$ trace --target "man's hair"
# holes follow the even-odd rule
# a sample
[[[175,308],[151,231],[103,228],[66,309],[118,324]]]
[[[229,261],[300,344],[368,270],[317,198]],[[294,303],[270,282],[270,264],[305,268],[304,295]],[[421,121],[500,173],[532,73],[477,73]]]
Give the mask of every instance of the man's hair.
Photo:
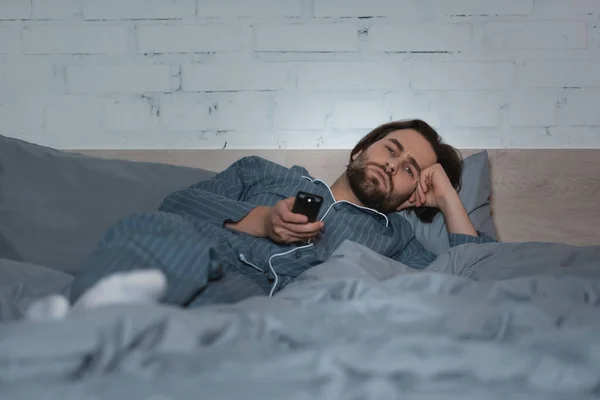
[[[365,150],[374,143],[384,138],[393,131],[411,129],[421,134],[431,145],[436,155],[438,164],[441,164],[454,188],[459,191],[461,187],[461,176],[463,164],[462,158],[458,150],[443,142],[441,137],[430,125],[423,121],[418,119],[413,120],[395,121],[381,125],[373,130],[359,141],[350,154],[350,164],[355,154],[362,150]],[[418,217],[422,222],[431,222],[439,210],[431,207],[420,207],[411,209]]]

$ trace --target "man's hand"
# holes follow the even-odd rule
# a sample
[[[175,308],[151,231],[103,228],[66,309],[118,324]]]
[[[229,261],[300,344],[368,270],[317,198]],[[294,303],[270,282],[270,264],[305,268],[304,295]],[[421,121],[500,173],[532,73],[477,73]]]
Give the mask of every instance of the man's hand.
[[[430,167],[422,171],[415,191],[408,201],[408,207],[434,207],[440,209],[444,216],[449,233],[478,236],[477,232],[470,220],[468,215],[457,192],[451,183],[446,173],[440,164],[435,164]]]
[[[431,166],[422,171],[419,178],[416,189],[409,200],[410,206],[417,207],[425,206],[439,208],[443,212],[445,207],[451,198],[458,195],[442,166],[438,163]]]
[[[236,223],[228,222],[224,225],[226,228],[238,230],[257,237],[268,237],[278,243],[282,243],[289,244],[314,238],[324,226],[323,222],[319,221],[312,223],[308,223],[306,216],[299,214],[292,213],[291,211],[295,198],[291,197],[286,199],[280,200],[274,207],[262,206],[256,207],[242,219]]]
[[[307,217],[303,215],[294,213],[291,211],[295,198],[291,197],[280,201],[273,207],[269,211],[266,225],[267,236],[276,242],[289,244],[291,243],[313,239],[325,225],[322,221],[317,221],[309,224]]]

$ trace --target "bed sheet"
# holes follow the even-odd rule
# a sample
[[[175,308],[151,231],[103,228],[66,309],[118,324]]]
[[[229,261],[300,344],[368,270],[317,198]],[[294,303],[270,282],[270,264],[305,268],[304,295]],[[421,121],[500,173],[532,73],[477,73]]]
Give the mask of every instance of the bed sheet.
[[[456,398],[465,399],[576,399],[595,398],[600,390],[600,247],[579,247],[539,243],[515,244],[498,243],[458,246],[440,256],[427,271],[418,272],[351,242],[345,242],[329,261],[306,272],[273,298],[257,297],[232,305],[209,306],[192,311],[159,305],[110,306],[71,314],[66,320],[41,322],[13,321],[0,324],[0,384],[5,398],[40,399],[122,399],[137,398],[159,400],[202,398],[235,399],[243,398],[330,399]]]

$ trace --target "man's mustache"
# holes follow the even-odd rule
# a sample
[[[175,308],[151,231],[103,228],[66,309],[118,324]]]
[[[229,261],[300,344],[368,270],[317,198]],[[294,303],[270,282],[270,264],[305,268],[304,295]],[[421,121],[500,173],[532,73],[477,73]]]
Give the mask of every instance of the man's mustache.
[[[389,192],[393,191],[393,184],[391,174],[386,171],[386,166],[378,163],[376,162],[369,161],[364,163],[365,167],[372,166],[373,166],[377,167],[381,169],[388,180]]]

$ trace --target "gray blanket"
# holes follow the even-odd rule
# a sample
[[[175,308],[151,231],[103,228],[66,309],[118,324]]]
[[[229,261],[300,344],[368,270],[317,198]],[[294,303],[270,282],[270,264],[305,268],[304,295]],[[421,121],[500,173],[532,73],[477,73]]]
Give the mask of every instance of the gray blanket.
[[[233,305],[186,310],[156,305],[114,306],[71,314],[66,320],[49,322],[6,321],[0,325],[0,394],[1,398],[44,399],[138,399],[160,400],[183,399],[432,399],[580,399],[600,396],[600,247],[578,248],[555,244],[492,244],[459,246],[440,256],[428,271],[417,272],[350,242],[345,242],[328,262],[312,269],[273,298],[258,297]]]

